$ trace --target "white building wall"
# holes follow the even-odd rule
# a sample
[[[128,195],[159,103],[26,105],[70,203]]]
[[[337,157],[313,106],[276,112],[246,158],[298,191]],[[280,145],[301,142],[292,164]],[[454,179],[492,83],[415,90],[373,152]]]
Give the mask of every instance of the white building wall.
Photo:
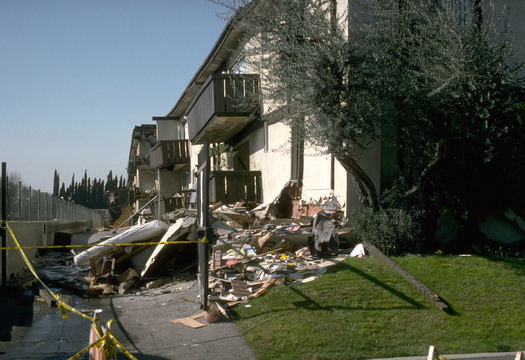
[[[262,172],[262,202],[267,204],[275,200],[288,181],[290,180],[291,172],[290,147],[290,132],[289,127],[281,123],[276,123],[268,126],[268,151],[265,153],[265,146],[264,127],[250,135],[250,170],[258,170]]]
[[[320,155],[318,151],[307,144],[305,144],[304,165],[303,178],[302,199],[309,203],[316,202],[331,195],[332,191],[331,186],[331,156],[328,154],[324,155]]]
[[[156,120],[157,124],[156,138],[160,141],[175,140],[179,140],[178,122],[174,120]]]

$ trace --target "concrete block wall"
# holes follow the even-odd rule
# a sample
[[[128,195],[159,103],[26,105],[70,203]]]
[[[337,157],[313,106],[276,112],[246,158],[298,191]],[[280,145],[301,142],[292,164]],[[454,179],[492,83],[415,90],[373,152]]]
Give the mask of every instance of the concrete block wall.
[[[41,246],[45,245],[44,238],[44,222],[9,222],[8,224],[20,246]],[[11,274],[18,274],[23,270],[26,265],[20,252],[20,250],[7,250],[6,257],[6,268],[7,280],[9,281]],[[38,252],[38,249],[23,249],[24,253],[29,260],[29,261],[33,260]],[[7,231],[7,247],[15,247],[16,243]]]
[[[17,221],[9,222],[8,224],[20,246],[50,246],[54,244],[55,232],[50,231],[45,228],[52,229],[56,228],[57,231],[69,233],[76,233],[108,226],[104,220],[90,220],[85,222],[75,221],[62,221],[58,222],[54,221],[41,222],[33,221]],[[11,274],[20,274],[26,265],[19,250],[7,250],[6,255],[6,275],[7,281],[9,281]],[[39,249],[22,249],[30,262],[36,257]],[[16,247],[15,242],[7,231],[7,247]],[[3,268],[0,256],[0,275]],[[72,229],[68,230],[68,222]],[[83,226],[78,226],[79,223],[83,223]]]

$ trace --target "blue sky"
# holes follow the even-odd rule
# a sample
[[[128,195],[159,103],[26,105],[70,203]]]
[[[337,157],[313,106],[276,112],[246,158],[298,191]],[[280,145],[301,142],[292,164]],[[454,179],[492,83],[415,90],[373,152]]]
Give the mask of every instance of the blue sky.
[[[0,0],[0,162],[7,162],[7,173],[18,172],[26,185],[44,192],[52,192],[54,169],[60,173],[60,182],[70,183],[73,173],[77,181],[82,178],[86,169],[91,179],[98,178],[105,180],[109,171],[125,178],[132,131],[135,125],[154,124],[152,116],[165,116],[176,102],[193,75],[204,60],[225,25],[225,21],[215,14],[224,8],[205,0]]]

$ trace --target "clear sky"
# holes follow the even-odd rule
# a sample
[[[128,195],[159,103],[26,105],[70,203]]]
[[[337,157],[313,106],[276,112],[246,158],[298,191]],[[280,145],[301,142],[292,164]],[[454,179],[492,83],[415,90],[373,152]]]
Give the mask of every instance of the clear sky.
[[[226,23],[215,14],[224,10],[221,6],[202,0],[0,0],[0,162],[7,162],[7,173],[18,172],[25,185],[51,193],[55,168],[60,176],[60,182],[69,185],[73,173],[76,181],[80,181],[86,169],[91,180],[101,178],[105,181],[110,170],[116,175],[125,177],[133,126],[144,124],[155,124],[151,117],[166,115],[176,102],[193,75],[205,59]]]

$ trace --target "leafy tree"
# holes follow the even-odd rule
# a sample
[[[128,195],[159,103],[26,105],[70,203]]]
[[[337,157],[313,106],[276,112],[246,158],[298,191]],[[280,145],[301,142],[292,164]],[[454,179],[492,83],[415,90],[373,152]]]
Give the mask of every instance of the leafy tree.
[[[89,178],[86,169],[84,175],[80,183],[76,182],[74,174],[72,176],[71,184],[66,188],[64,182],[58,192],[58,195],[67,201],[72,201],[80,205],[90,208],[97,209],[106,208],[107,206],[105,195],[105,188],[106,190],[105,182],[101,179],[94,178],[92,181],[90,177]],[[118,182],[117,176],[113,179],[112,171],[110,171],[107,178],[112,180],[110,182],[110,187],[114,188]]]
[[[445,189],[451,204],[457,202],[461,189],[457,184],[465,184],[469,171],[476,169],[478,175],[509,140],[509,124],[521,124],[513,110],[523,90],[523,79],[517,76],[524,64],[511,62],[514,55],[508,29],[498,33],[493,7],[481,8],[480,1],[474,1],[474,6],[456,6],[461,0],[455,2],[428,0],[373,0],[352,2],[353,7],[346,13],[337,13],[337,0],[216,1],[237,13],[232,21],[234,27],[244,32],[246,68],[261,75],[262,98],[269,111],[279,110],[284,122],[291,126],[297,139],[302,139],[331,153],[347,171],[353,181],[361,202],[375,210],[379,208],[376,191],[368,175],[359,165],[359,157],[364,151],[372,149],[377,139],[389,142],[399,149],[400,173],[396,195],[398,206],[405,208],[432,203],[430,199]],[[387,123],[396,129],[396,138],[381,137],[380,128]],[[443,169],[449,168],[454,180],[441,184]]]
[[[19,190],[20,186],[23,182],[20,172],[9,172],[7,176],[7,196],[6,201],[8,208],[8,214],[13,214],[14,218],[15,219],[19,220],[21,216],[18,211],[18,206],[17,206],[19,199],[22,195]]]
[[[397,124],[397,145],[402,150],[401,173],[403,177],[399,199],[405,207],[425,201],[425,196],[449,198],[448,204],[441,203],[447,207],[454,207],[454,203],[470,203],[471,210],[477,208],[464,194],[469,193],[473,201],[476,195],[471,190],[478,191],[482,189],[476,182],[485,177],[492,160],[509,138],[509,127],[516,119],[514,108],[523,91],[523,78],[517,76],[524,64],[511,61],[516,57],[507,30],[499,34],[493,7],[481,8],[479,0],[462,12],[451,2],[442,2],[441,6],[430,0],[409,1],[379,1],[368,3],[368,10],[374,20],[372,24],[361,27],[360,31],[375,59],[375,69],[382,74],[377,93],[378,97],[395,106],[391,112]],[[425,187],[431,188],[424,195]]]

